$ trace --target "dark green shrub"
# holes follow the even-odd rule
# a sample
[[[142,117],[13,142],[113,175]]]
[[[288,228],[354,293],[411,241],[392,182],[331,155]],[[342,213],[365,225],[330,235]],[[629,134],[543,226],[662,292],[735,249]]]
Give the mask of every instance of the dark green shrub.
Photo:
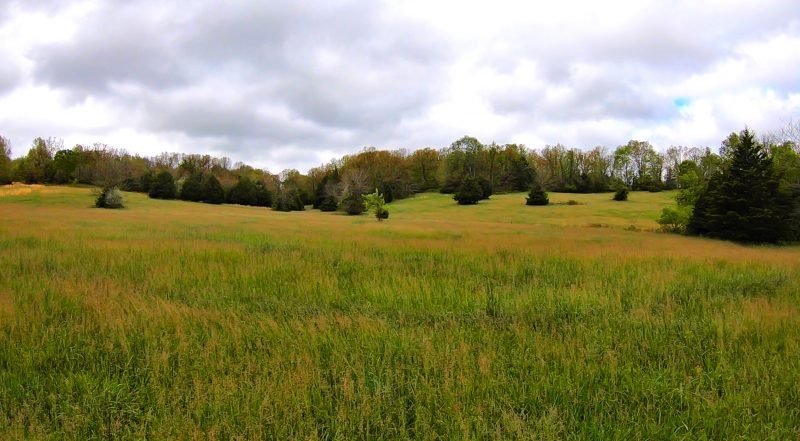
[[[168,171],[162,171],[154,179],[150,186],[149,193],[149,197],[159,199],[175,199],[177,191],[173,177]]]
[[[258,199],[258,191],[254,182],[249,178],[245,176],[241,176],[233,187],[229,191],[227,197],[227,203],[252,206],[257,205]]]
[[[299,192],[294,188],[285,188],[279,192],[272,204],[272,209],[276,211],[282,211],[286,212],[293,211],[303,211],[305,208],[304,203],[300,196]]]
[[[185,180],[181,188],[179,197],[181,200],[198,202],[204,199],[203,189],[203,175],[200,173],[193,173]]]
[[[543,206],[549,204],[549,199],[547,193],[543,189],[541,185],[538,180],[534,180],[527,198],[526,199],[526,205],[533,206]]]
[[[363,198],[362,194],[352,194],[342,199],[342,207],[348,215],[361,215],[365,210]]]
[[[613,197],[613,200],[618,201],[627,201],[629,191],[627,187],[621,187],[617,188]]]
[[[454,196],[454,200],[456,200],[459,205],[472,205],[477,204],[479,200],[483,199],[484,191],[477,179],[473,177],[467,177],[463,182]]]
[[[327,195],[321,200],[318,208],[322,211],[327,212],[332,212],[337,210],[338,204],[335,198],[331,195]]]
[[[225,200],[225,192],[218,179],[213,175],[209,175],[204,179],[203,186],[203,202],[214,204],[222,204]]]

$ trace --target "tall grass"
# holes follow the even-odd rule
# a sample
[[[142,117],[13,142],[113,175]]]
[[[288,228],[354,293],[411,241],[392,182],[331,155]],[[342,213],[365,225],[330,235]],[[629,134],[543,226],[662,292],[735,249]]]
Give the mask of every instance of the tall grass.
[[[329,439],[464,438],[619,439],[698,438],[794,439],[800,436],[800,248],[753,247],[656,233],[654,220],[671,195],[632,192],[629,203],[612,202],[609,195],[550,195],[555,202],[575,199],[586,205],[527,207],[522,194],[496,196],[473,207],[459,207],[445,195],[426,194],[392,204],[389,222],[317,212],[279,213],[257,208],[153,200],[126,193],[129,209],[93,210],[89,189],[45,187],[0,196],[0,438],[104,438]]]

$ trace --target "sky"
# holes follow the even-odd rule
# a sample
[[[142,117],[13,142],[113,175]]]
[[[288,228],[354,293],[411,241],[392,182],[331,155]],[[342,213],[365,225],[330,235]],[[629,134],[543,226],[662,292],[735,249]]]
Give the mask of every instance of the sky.
[[[572,148],[615,147],[631,139],[648,140],[659,150],[674,145],[717,147],[727,134],[747,126],[764,133],[800,119],[800,6],[796,0],[692,0],[521,1],[351,0],[304,1],[300,0],[243,1],[1,0],[0,11],[0,134],[10,139],[13,156],[25,154],[36,136],[64,138],[65,145],[103,143],[148,156],[168,151],[226,156],[275,173],[291,167],[302,171],[369,146],[386,149],[442,147],[467,134],[487,143],[521,143],[533,149],[560,143]]]

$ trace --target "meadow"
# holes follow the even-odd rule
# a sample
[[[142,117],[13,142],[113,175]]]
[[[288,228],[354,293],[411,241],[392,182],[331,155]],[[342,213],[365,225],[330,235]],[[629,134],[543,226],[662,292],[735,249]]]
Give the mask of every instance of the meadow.
[[[427,193],[389,204],[389,221],[314,211],[283,213],[262,208],[156,200],[128,192],[126,210],[95,210],[90,188],[0,186],[0,438],[91,439],[763,439],[798,439],[800,430],[800,247],[751,246],[658,233],[656,219],[675,194],[634,192],[627,202],[612,202],[609,194],[552,194],[550,207],[525,207],[523,194],[497,195],[475,206],[457,206],[448,195]]]

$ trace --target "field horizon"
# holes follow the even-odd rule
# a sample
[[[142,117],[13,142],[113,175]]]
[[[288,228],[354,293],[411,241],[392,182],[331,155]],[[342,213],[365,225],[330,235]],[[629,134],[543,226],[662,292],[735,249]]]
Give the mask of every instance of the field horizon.
[[[284,213],[263,208],[148,199],[144,194],[125,193],[127,209],[93,209],[92,188],[14,185],[0,188],[0,434],[4,438],[400,439],[483,438],[546,439],[797,438],[800,431],[800,246],[755,246],[657,232],[661,208],[674,205],[675,192],[632,192],[627,202],[613,202],[610,194],[550,193],[550,206],[526,207],[523,193],[496,195],[474,206],[458,206],[449,194],[423,193],[388,204],[389,220],[312,210]]]

